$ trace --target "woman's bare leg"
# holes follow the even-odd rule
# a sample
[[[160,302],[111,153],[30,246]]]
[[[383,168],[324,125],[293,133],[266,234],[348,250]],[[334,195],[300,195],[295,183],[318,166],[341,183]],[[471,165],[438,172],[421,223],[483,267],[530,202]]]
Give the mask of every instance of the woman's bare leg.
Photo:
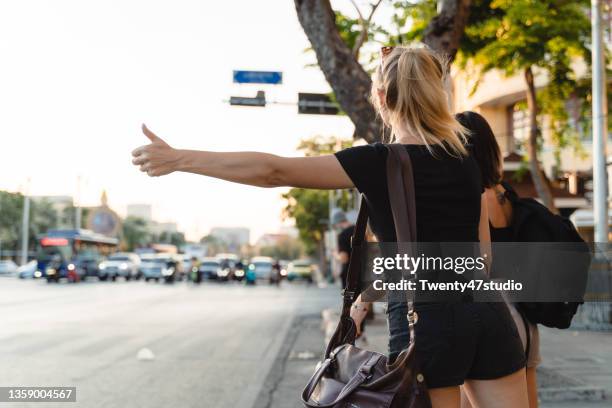
[[[530,367],[526,369],[527,391],[528,389],[529,407],[532,408],[538,408],[537,380],[536,367]]]
[[[460,408],[461,400],[460,391],[459,386],[455,386],[451,387],[447,387],[430,389],[429,393],[432,404],[432,408]]]
[[[466,380],[465,385],[465,390],[474,408],[529,408],[529,404],[525,368],[514,373],[504,377],[492,380]]]
[[[473,408],[471,402],[470,402],[466,391],[465,386],[462,385],[460,388],[461,394],[461,408]]]

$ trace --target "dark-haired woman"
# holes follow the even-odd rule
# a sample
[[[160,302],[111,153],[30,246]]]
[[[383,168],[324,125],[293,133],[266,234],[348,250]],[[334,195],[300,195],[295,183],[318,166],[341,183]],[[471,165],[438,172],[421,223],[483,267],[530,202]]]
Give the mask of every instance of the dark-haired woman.
[[[474,112],[465,112],[457,115],[458,120],[471,131],[470,141],[472,146],[472,154],[479,166],[487,204],[490,228],[491,242],[510,242],[514,241],[511,225],[513,209],[511,203],[506,197],[506,191],[501,183],[503,176],[502,159],[500,149],[492,130],[484,117]],[[536,375],[536,368],[541,360],[540,354],[539,333],[537,326],[525,320],[515,306],[510,304],[510,311],[516,325],[524,347],[527,348],[527,336],[529,336],[529,345],[526,374],[530,408],[536,408],[538,405]]]

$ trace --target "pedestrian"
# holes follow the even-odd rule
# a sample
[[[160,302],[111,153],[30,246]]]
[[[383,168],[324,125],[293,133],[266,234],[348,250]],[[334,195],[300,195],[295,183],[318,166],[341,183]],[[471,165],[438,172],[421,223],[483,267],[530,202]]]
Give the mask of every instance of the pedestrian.
[[[199,285],[201,283],[202,279],[202,273],[200,269],[201,264],[198,258],[194,256],[191,259],[191,271],[192,279],[195,283]]]
[[[340,209],[336,209],[332,212],[331,221],[332,225],[335,230],[338,231],[337,242],[336,258],[340,265],[340,279],[342,288],[346,288],[346,280],[347,276],[351,250],[351,238],[353,235],[355,227],[347,218],[345,212]]]
[[[455,118],[448,107],[448,97],[444,85],[448,71],[443,60],[426,47],[383,47],[372,88],[372,99],[385,125],[390,127],[395,142],[404,145],[413,165],[417,221],[417,240],[421,242],[489,242],[487,202],[481,198],[482,189],[478,167],[466,149],[466,130]],[[460,407],[460,385],[464,384],[472,401],[487,408],[524,408],[528,406],[525,376],[525,360],[521,344],[507,307],[502,303],[465,302],[414,305],[420,319],[416,325],[416,351],[434,408]],[[255,152],[217,152],[174,149],[143,125],[143,131],[151,143],[133,150],[133,163],[150,176],[160,176],[177,171],[189,172],[245,184],[264,187],[290,186],[302,188],[329,189],[357,188],[366,198],[372,229],[380,242],[392,242],[396,240],[387,187],[386,160],[387,148],[379,143],[349,148],[332,155],[290,158]],[[392,362],[409,344],[406,304],[388,308],[390,339],[389,357]]]
[[[272,272],[270,276],[270,284],[274,284],[278,287],[280,286],[281,276],[281,266],[279,261],[278,260],[274,260],[272,267]]]
[[[485,118],[474,112],[463,112],[457,116],[459,121],[465,126],[471,130],[470,141],[472,145],[472,154],[479,166],[487,203],[491,238],[491,242],[511,242],[516,241],[512,228],[513,210],[511,202],[506,198],[506,190],[502,184],[503,172],[503,162],[499,146],[493,132]],[[527,355],[526,372],[527,388],[530,408],[537,408],[538,404],[536,368],[541,361],[539,335],[538,326],[528,321],[520,312],[514,304],[510,304],[510,311]]]

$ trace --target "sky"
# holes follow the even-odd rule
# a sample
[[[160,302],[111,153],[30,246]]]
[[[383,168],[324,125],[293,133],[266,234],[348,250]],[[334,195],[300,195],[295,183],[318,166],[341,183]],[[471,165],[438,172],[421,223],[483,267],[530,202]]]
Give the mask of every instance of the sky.
[[[280,196],[286,189],[260,189],[179,172],[162,178],[148,178],[131,165],[131,150],[147,142],[139,128],[143,122],[174,147],[217,151],[254,150],[289,156],[300,155],[295,149],[300,139],[317,135],[351,136],[353,127],[346,116],[298,115],[296,106],[271,105],[265,108],[230,107],[225,101],[231,96],[254,96],[258,88],[266,91],[268,99],[295,103],[298,92],[330,92],[320,69],[304,67],[316,61],[314,53],[304,53],[309,44],[296,16],[293,0],[250,1],[160,0],[20,0],[0,3],[0,190],[18,191],[36,195],[75,195],[82,206],[98,205],[102,189],[107,191],[110,206],[123,216],[129,203],[152,203],[154,220],[176,222],[189,239],[197,240],[215,226],[244,226],[251,229],[252,240],[283,225],[280,216],[284,203]],[[283,71],[282,86],[240,85],[231,83],[234,69]],[[334,1],[334,6],[348,7],[349,1]]]

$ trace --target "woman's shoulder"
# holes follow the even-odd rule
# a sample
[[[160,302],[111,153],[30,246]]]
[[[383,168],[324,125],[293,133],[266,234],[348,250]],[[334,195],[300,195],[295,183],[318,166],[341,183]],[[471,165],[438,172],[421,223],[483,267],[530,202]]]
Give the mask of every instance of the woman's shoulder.
[[[380,155],[386,153],[386,148],[384,143],[378,142],[366,144],[361,144],[346,148],[335,153],[336,155],[341,154],[350,154],[373,155]]]
[[[375,190],[377,185],[381,185],[380,180],[384,179],[385,175],[386,149],[383,143],[374,143],[370,144],[360,145],[344,149],[335,153],[336,157],[346,173],[360,192],[369,192]]]

